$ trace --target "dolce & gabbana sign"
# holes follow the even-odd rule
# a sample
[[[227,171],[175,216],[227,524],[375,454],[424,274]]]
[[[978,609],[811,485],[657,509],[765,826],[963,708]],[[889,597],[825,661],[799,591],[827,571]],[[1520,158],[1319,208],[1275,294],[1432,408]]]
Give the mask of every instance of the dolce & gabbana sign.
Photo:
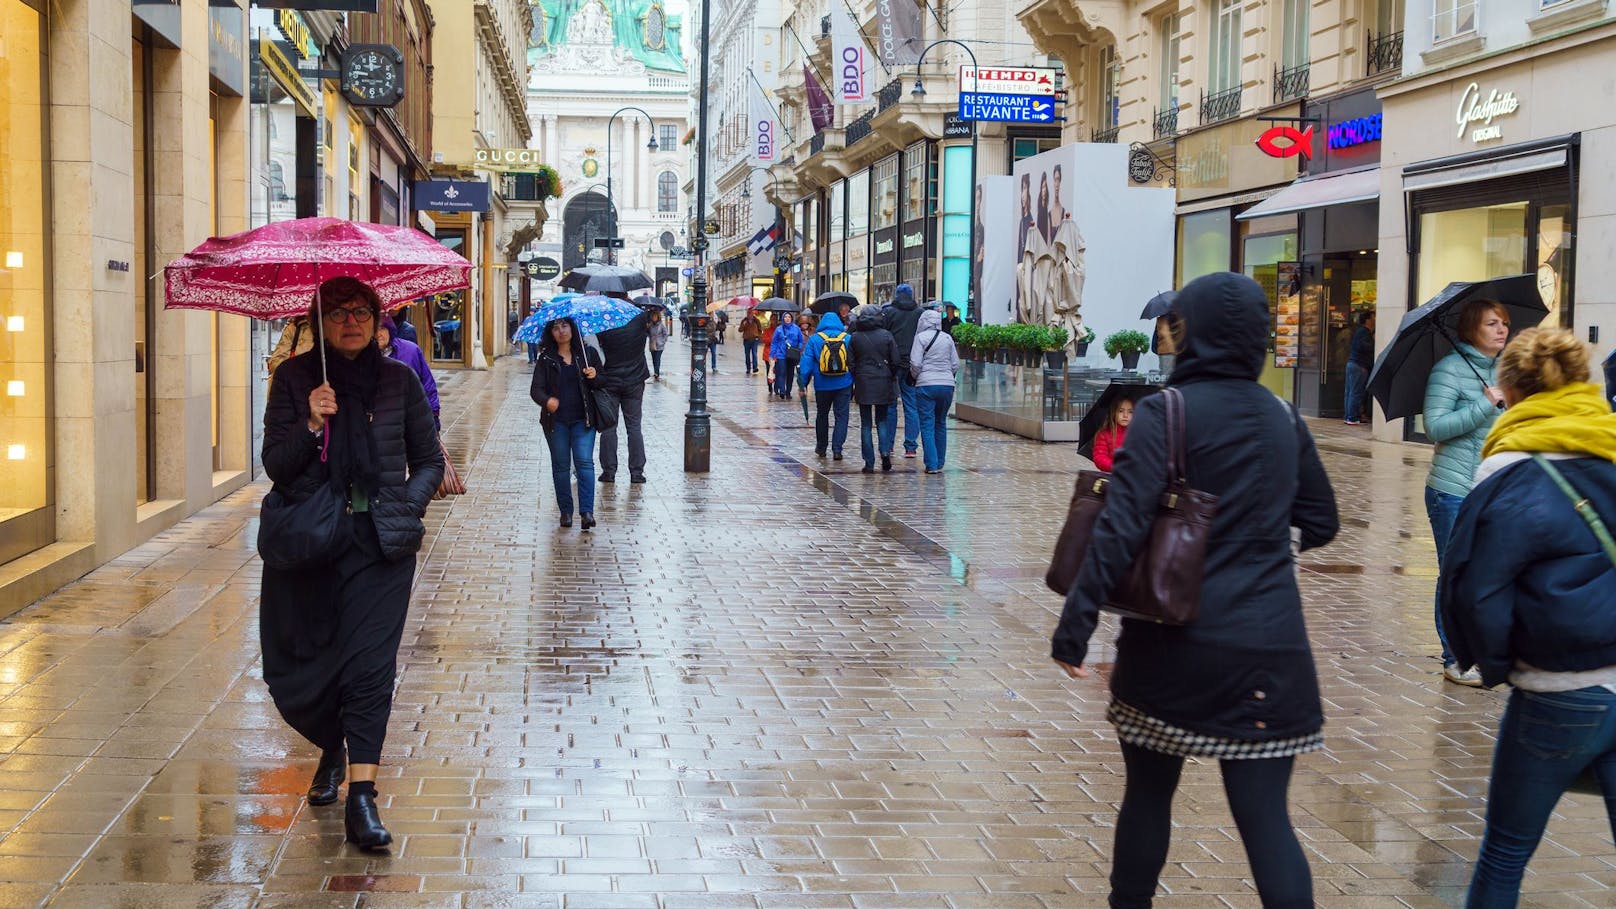
[[[1502,127],[1493,123],[1496,118],[1516,113],[1521,104],[1513,92],[1493,89],[1484,96],[1477,82],[1472,82],[1465,89],[1461,96],[1456,112],[1457,138],[1464,139],[1468,130],[1472,143],[1502,138]]]

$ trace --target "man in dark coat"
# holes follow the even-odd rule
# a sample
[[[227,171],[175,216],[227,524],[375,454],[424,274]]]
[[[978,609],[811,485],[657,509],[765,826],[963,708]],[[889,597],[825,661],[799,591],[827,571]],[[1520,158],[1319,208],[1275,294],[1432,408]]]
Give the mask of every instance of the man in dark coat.
[[[864,304],[854,310],[849,352],[854,382],[854,398],[859,408],[861,431],[861,451],[864,462],[863,473],[873,473],[876,445],[872,443],[872,428],[878,429],[880,454],[883,472],[892,470],[891,454],[894,443],[893,428],[887,419],[898,399],[897,379],[902,360],[900,351],[890,332],[883,327],[883,315],[879,307]]]
[[[904,450],[906,459],[915,457],[919,442],[919,415],[916,390],[908,366],[908,353],[912,348],[920,315],[920,308],[909,284],[899,284],[895,289],[893,301],[883,310],[884,326],[892,335],[902,358],[900,369],[898,389],[904,416]],[[896,436],[897,418],[897,407],[888,411],[886,435],[890,438]]]
[[[649,315],[643,312],[625,326],[596,334],[604,359],[603,377],[598,387],[615,397],[619,405],[620,415],[618,425],[626,429],[628,444],[628,464],[632,483],[644,483],[646,459],[642,422],[645,385],[651,375],[647,360]],[[599,462],[600,466],[599,483],[614,483],[618,463],[618,426],[600,433]]]

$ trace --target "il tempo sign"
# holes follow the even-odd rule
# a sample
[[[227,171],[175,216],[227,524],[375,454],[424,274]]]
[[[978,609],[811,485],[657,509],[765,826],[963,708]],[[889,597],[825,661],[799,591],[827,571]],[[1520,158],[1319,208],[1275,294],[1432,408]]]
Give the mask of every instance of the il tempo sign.
[[[1055,79],[1058,72],[1052,68],[1023,67],[1019,68],[961,66],[959,76],[959,91],[995,95],[1015,95],[1052,96],[1056,94]]]

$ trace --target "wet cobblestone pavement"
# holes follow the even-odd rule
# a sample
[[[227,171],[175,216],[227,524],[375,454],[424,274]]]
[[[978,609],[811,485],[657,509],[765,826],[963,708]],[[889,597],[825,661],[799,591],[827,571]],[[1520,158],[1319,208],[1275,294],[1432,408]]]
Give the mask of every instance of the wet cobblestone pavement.
[[[685,385],[667,381],[646,394],[650,484],[602,487],[596,532],[559,531],[525,362],[502,359],[493,371],[443,377],[446,436],[472,492],[431,509],[379,791],[395,844],[390,854],[367,855],[343,845],[341,805],[310,809],[301,796],[318,755],[279,721],[258,674],[254,537],[260,485],[248,488],[0,625],[0,906],[72,909],[350,907],[619,909],[1101,907],[1121,776],[1102,679],[1068,682],[1046,658],[1057,603],[1040,579],[1077,462],[1070,445],[1042,445],[955,423],[947,473],[927,477],[908,459],[890,476],[859,474],[856,422],[845,462],[819,461],[797,403],[770,402],[758,382],[725,367],[714,379],[713,473],[693,478],[680,472]],[[1425,455],[1323,420],[1314,426],[1343,506],[1342,538],[1303,560],[1303,587],[1326,700],[1327,750],[1301,758],[1292,801],[1323,909],[1457,906],[1478,846],[1487,768],[1501,696],[1442,683],[1430,623],[1434,556],[1419,496]],[[1160,909],[1258,907],[1213,766],[1187,768]],[[1593,797],[1566,797],[1526,878],[1526,907],[1615,906],[1616,860],[1602,806]]]

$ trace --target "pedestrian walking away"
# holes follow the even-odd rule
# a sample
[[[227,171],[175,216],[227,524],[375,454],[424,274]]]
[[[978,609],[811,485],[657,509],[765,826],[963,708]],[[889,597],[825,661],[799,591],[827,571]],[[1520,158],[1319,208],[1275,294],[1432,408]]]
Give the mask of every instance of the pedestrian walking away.
[[[1196,279],[1179,292],[1176,365],[1169,382],[1183,394],[1188,485],[1218,498],[1210,531],[1197,620],[1181,627],[1123,618],[1112,673],[1108,718],[1117,730],[1125,766],[1125,785],[1112,847],[1109,909],[1150,909],[1168,852],[1172,802],[1186,757],[1215,758],[1262,904],[1266,909],[1307,909],[1313,905],[1310,868],[1288,816],[1288,788],[1296,755],[1322,747],[1322,706],[1292,556],[1292,527],[1299,531],[1302,550],[1322,546],[1334,538],[1339,527],[1334,495],[1307,426],[1258,381],[1268,355],[1270,320],[1266,292],[1251,278],[1223,272]],[[1101,604],[1116,595],[1134,560],[1145,548],[1168,483],[1165,406],[1162,394],[1139,400],[1079,573],[1066,598],[1052,642],[1052,657],[1070,678],[1088,678],[1087,659]]]
[[[593,392],[602,385],[603,364],[598,354],[583,343],[570,319],[559,319],[546,324],[539,363],[533,373],[529,396],[541,407],[540,421],[550,452],[552,476],[559,512],[559,525],[569,529],[573,523],[573,475],[577,480],[577,508],[581,531],[590,530],[596,525],[594,514],[595,481],[594,452],[598,422]]]
[[[875,456],[879,450],[882,472],[892,471],[893,434],[887,416],[898,400],[897,383],[902,359],[895,341],[883,325],[884,319],[879,307],[867,304],[855,309],[849,348],[854,386],[854,398],[859,407],[863,472],[874,473]],[[878,446],[872,439],[872,432],[879,437]]]
[[[263,677],[278,711],[290,726],[323,751],[307,795],[311,806],[334,803],[345,778],[349,781],[344,822],[346,840],[368,850],[392,843],[376,807],[376,781],[392,704],[397,662],[426,508],[443,477],[444,463],[433,415],[420,379],[407,364],[384,356],[375,340],[382,302],[368,285],[350,277],[323,282],[308,322],[324,340],[328,379],[323,380],[319,351],[290,357],[277,372],[266,403],[262,460],[276,496],[286,503],[301,503],[332,488],[345,502],[338,529],[339,543],[319,567],[292,571],[263,565],[260,612]]]
[[[842,460],[848,429],[853,380],[850,365],[848,335],[838,314],[828,313],[820,319],[817,331],[807,340],[798,369],[799,378],[805,391],[810,384],[814,386],[817,409],[815,444],[815,454],[824,458],[828,449],[835,460]]]
[[[670,332],[668,324],[661,309],[659,308],[651,311],[647,328],[648,345],[652,363],[652,379],[659,381],[663,354],[669,340]]]
[[[312,350],[318,330],[311,326],[308,317],[299,315],[289,320],[284,327],[275,347],[267,361],[266,369],[270,382],[281,365],[293,356]]]
[[[918,448],[919,430],[919,415],[916,392],[908,359],[918,327],[921,310],[909,284],[900,284],[895,288],[893,301],[884,310],[885,327],[891,332],[904,359],[899,378],[899,392],[903,418],[903,444],[905,457],[914,457]],[[896,408],[889,413],[888,420],[892,425],[891,433],[895,436],[898,412]]]
[[[1483,443],[1505,399],[1495,384],[1495,363],[1509,336],[1509,315],[1501,303],[1479,298],[1466,304],[1460,316],[1458,349],[1437,362],[1429,377],[1423,410],[1426,436],[1436,443],[1423,491],[1437,556],[1439,577],[1445,563],[1446,547],[1457,512],[1473,484]],[[1444,679],[1472,687],[1481,685],[1479,673],[1458,668],[1442,624],[1442,611],[1434,596],[1434,623],[1440,645]]]
[[[946,461],[947,420],[953,399],[959,360],[954,339],[942,330],[942,314],[934,308],[921,311],[908,359],[910,378],[914,382],[919,421],[918,437],[923,446],[924,466],[927,474],[941,473]]]
[[[748,375],[759,373],[758,351],[763,332],[762,323],[755,313],[749,310],[738,326],[743,343],[745,369]]]
[[[775,364],[775,375],[774,394],[781,399],[790,399],[792,392],[792,384],[796,379],[804,348],[807,342],[806,335],[796,323],[788,317],[775,329],[771,343],[771,356]]]
[[[1466,903],[1467,909],[1513,909],[1518,903],[1522,876],[1562,795],[1583,774],[1591,772],[1608,805],[1616,803],[1616,542],[1609,537],[1616,520],[1616,417],[1591,378],[1589,349],[1568,329],[1528,328],[1508,344],[1498,361],[1497,379],[1508,408],[1495,422],[1484,443],[1476,483],[1460,507],[1449,538],[1439,594],[1445,626],[1458,667],[1476,668],[1485,686],[1512,685],[1496,741],[1482,843]]]
[[[1375,312],[1367,311],[1359,315],[1359,325],[1351,338],[1345,372],[1346,381],[1344,422],[1350,426],[1368,421],[1368,406],[1367,381],[1374,364],[1375,326]]]
[[[615,483],[619,459],[619,430],[627,437],[629,471],[632,483],[644,483],[647,459],[642,424],[645,383],[652,377],[646,359],[649,340],[650,314],[643,314],[624,326],[602,332],[595,336],[599,343],[604,364],[598,386],[613,397],[621,415],[617,423],[599,433],[599,483]]]

